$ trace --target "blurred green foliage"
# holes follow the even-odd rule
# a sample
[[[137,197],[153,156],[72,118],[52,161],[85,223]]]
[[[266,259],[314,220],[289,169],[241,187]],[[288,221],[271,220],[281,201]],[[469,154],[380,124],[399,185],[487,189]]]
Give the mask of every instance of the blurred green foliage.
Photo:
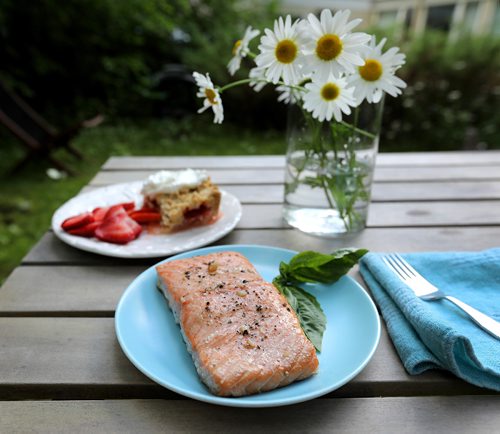
[[[390,97],[386,99],[382,145],[385,149],[405,151],[405,149],[422,151],[464,149],[500,149],[500,39],[489,36],[474,36],[465,34],[452,41],[446,33],[428,30],[425,34],[402,41],[392,40],[385,46],[398,45],[407,56],[407,63],[397,74],[409,84],[401,96],[395,99]]]
[[[275,14],[275,1],[262,1],[262,6],[234,0],[129,0],[125,1],[107,0],[39,0],[32,2],[17,0],[1,0],[0,8],[0,77],[40,110],[57,120],[98,110],[113,115],[151,116],[156,100],[169,97],[156,88],[156,77],[166,64],[181,63],[194,70],[209,71],[216,81],[228,81],[225,64],[234,43],[249,22],[256,26],[270,25]]]
[[[57,125],[100,111],[115,117],[147,118],[164,114],[157,107],[185,106],[187,112],[194,112],[198,104],[192,82],[182,97],[171,93],[172,89],[157,85],[166,64],[184,64],[189,78],[190,71],[208,72],[216,84],[225,84],[231,80],[226,69],[234,41],[240,37],[248,24],[260,29],[271,25],[278,12],[276,0],[72,0],[65,1],[43,0],[29,3],[21,0],[1,0],[0,12],[0,77]],[[400,98],[387,97],[381,141],[381,150],[430,150],[500,148],[500,42],[499,38],[465,35],[451,42],[447,34],[429,30],[417,38],[406,34],[403,41],[393,36],[387,46],[397,45],[407,54],[408,62],[398,73],[409,85]],[[247,127],[284,129],[287,108],[276,102],[276,92],[268,85],[261,93],[255,93],[246,85],[224,93],[225,121]],[[236,78],[243,77],[244,72],[239,72]]]

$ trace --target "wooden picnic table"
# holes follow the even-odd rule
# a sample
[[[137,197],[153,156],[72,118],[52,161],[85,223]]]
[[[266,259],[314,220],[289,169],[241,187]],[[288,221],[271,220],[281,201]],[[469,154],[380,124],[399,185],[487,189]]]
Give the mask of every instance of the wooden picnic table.
[[[222,407],[191,400],[159,386],[136,369],[120,349],[114,330],[114,310],[124,290],[135,277],[159,259],[126,260],[96,255],[75,249],[61,242],[49,230],[25,257],[0,290],[0,432],[198,432],[366,432],[498,432],[500,425],[500,396],[494,392],[471,385],[446,372],[434,371],[411,377],[405,372],[383,325],[381,340],[373,358],[362,372],[344,386],[321,398],[292,406],[258,409]],[[83,191],[89,191],[103,185],[144,179],[147,175],[160,169],[205,168],[222,188],[236,195],[243,205],[243,216],[236,229],[215,244],[262,244],[298,250],[311,249],[327,252],[345,246],[365,247],[373,251],[397,251],[478,250],[500,246],[500,151],[483,152],[419,153],[379,154],[367,228],[350,239],[331,239],[309,236],[287,226],[281,218],[283,194],[284,160],[283,156],[179,157],[111,157]],[[363,285],[356,269],[350,273]]]

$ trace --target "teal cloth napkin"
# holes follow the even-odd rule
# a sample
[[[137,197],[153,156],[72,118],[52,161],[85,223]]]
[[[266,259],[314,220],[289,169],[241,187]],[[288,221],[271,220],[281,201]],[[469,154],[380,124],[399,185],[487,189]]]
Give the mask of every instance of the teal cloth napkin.
[[[419,299],[385,264],[378,253],[367,253],[360,262],[360,271],[365,281],[370,288],[384,318],[390,335],[407,372],[412,375],[419,374],[430,369],[446,369],[463,379],[473,384],[495,390],[500,391],[500,341],[481,329],[465,314],[451,303],[445,300],[434,301],[430,302]],[[500,248],[478,252],[453,252],[401,254],[405,259],[428,280],[440,289],[499,321],[500,317]]]

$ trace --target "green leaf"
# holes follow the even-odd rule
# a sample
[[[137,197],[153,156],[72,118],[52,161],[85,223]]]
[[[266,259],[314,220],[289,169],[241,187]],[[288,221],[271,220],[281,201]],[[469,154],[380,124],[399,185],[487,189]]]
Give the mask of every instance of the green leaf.
[[[339,249],[330,254],[324,254],[312,251],[305,251],[296,255],[290,260],[289,264],[280,265],[280,273],[289,281],[300,283],[313,283],[317,282],[326,283],[331,283],[335,282],[349,271],[367,251],[366,249]]]
[[[339,249],[330,254],[325,254],[312,251],[305,251],[293,256],[289,263],[281,262],[279,267],[280,275],[274,278],[273,284],[285,297],[296,313],[305,334],[315,347],[317,351],[321,351],[322,339],[326,326],[326,317],[320,305],[314,296],[296,285],[302,283],[333,283],[350,270],[367,251],[366,249]]]
[[[274,285],[285,297],[298,316],[302,330],[318,352],[321,352],[323,334],[326,328],[326,317],[320,305],[315,297],[311,294],[298,287],[287,284],[285,280],[280,277],[276,277],[273,281]]]

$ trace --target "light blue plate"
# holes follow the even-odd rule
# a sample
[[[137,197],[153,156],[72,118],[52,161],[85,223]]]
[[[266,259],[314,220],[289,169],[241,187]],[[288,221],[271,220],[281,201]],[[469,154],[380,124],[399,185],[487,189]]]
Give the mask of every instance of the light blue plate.
[[[211,394],[199,379],[190,355],[187,351],[178,327],[164,297],[156,288],[156,273],[154,265],[139,275],[125,291],[116,309],[115,320],[116,333],[122,349],[134,365],[147,376],[161,385],[182,395],[202,401],[222,405],[240,407],[266,407],[286,405],[313,399],[335,390],[349,381],[361,371],[373,355],[380,337],[380,323],[376,308],[370,297],[360,285],[346,275],[333,285],[311,285],[306,288],[316,296],[326,315],[328,322],[319,359],[319,369],[317,374],[303,381],[297,382],[282,388],[256,395],[236,398],[219,397]],[[289,261],[297,252],[272,247],[249,245],[226,245],[199,249],[174,256],[162,262],[220,251],[236,251],[246,256],[254,265],[263,278],[270,282],[277,275],[280,261]]]

